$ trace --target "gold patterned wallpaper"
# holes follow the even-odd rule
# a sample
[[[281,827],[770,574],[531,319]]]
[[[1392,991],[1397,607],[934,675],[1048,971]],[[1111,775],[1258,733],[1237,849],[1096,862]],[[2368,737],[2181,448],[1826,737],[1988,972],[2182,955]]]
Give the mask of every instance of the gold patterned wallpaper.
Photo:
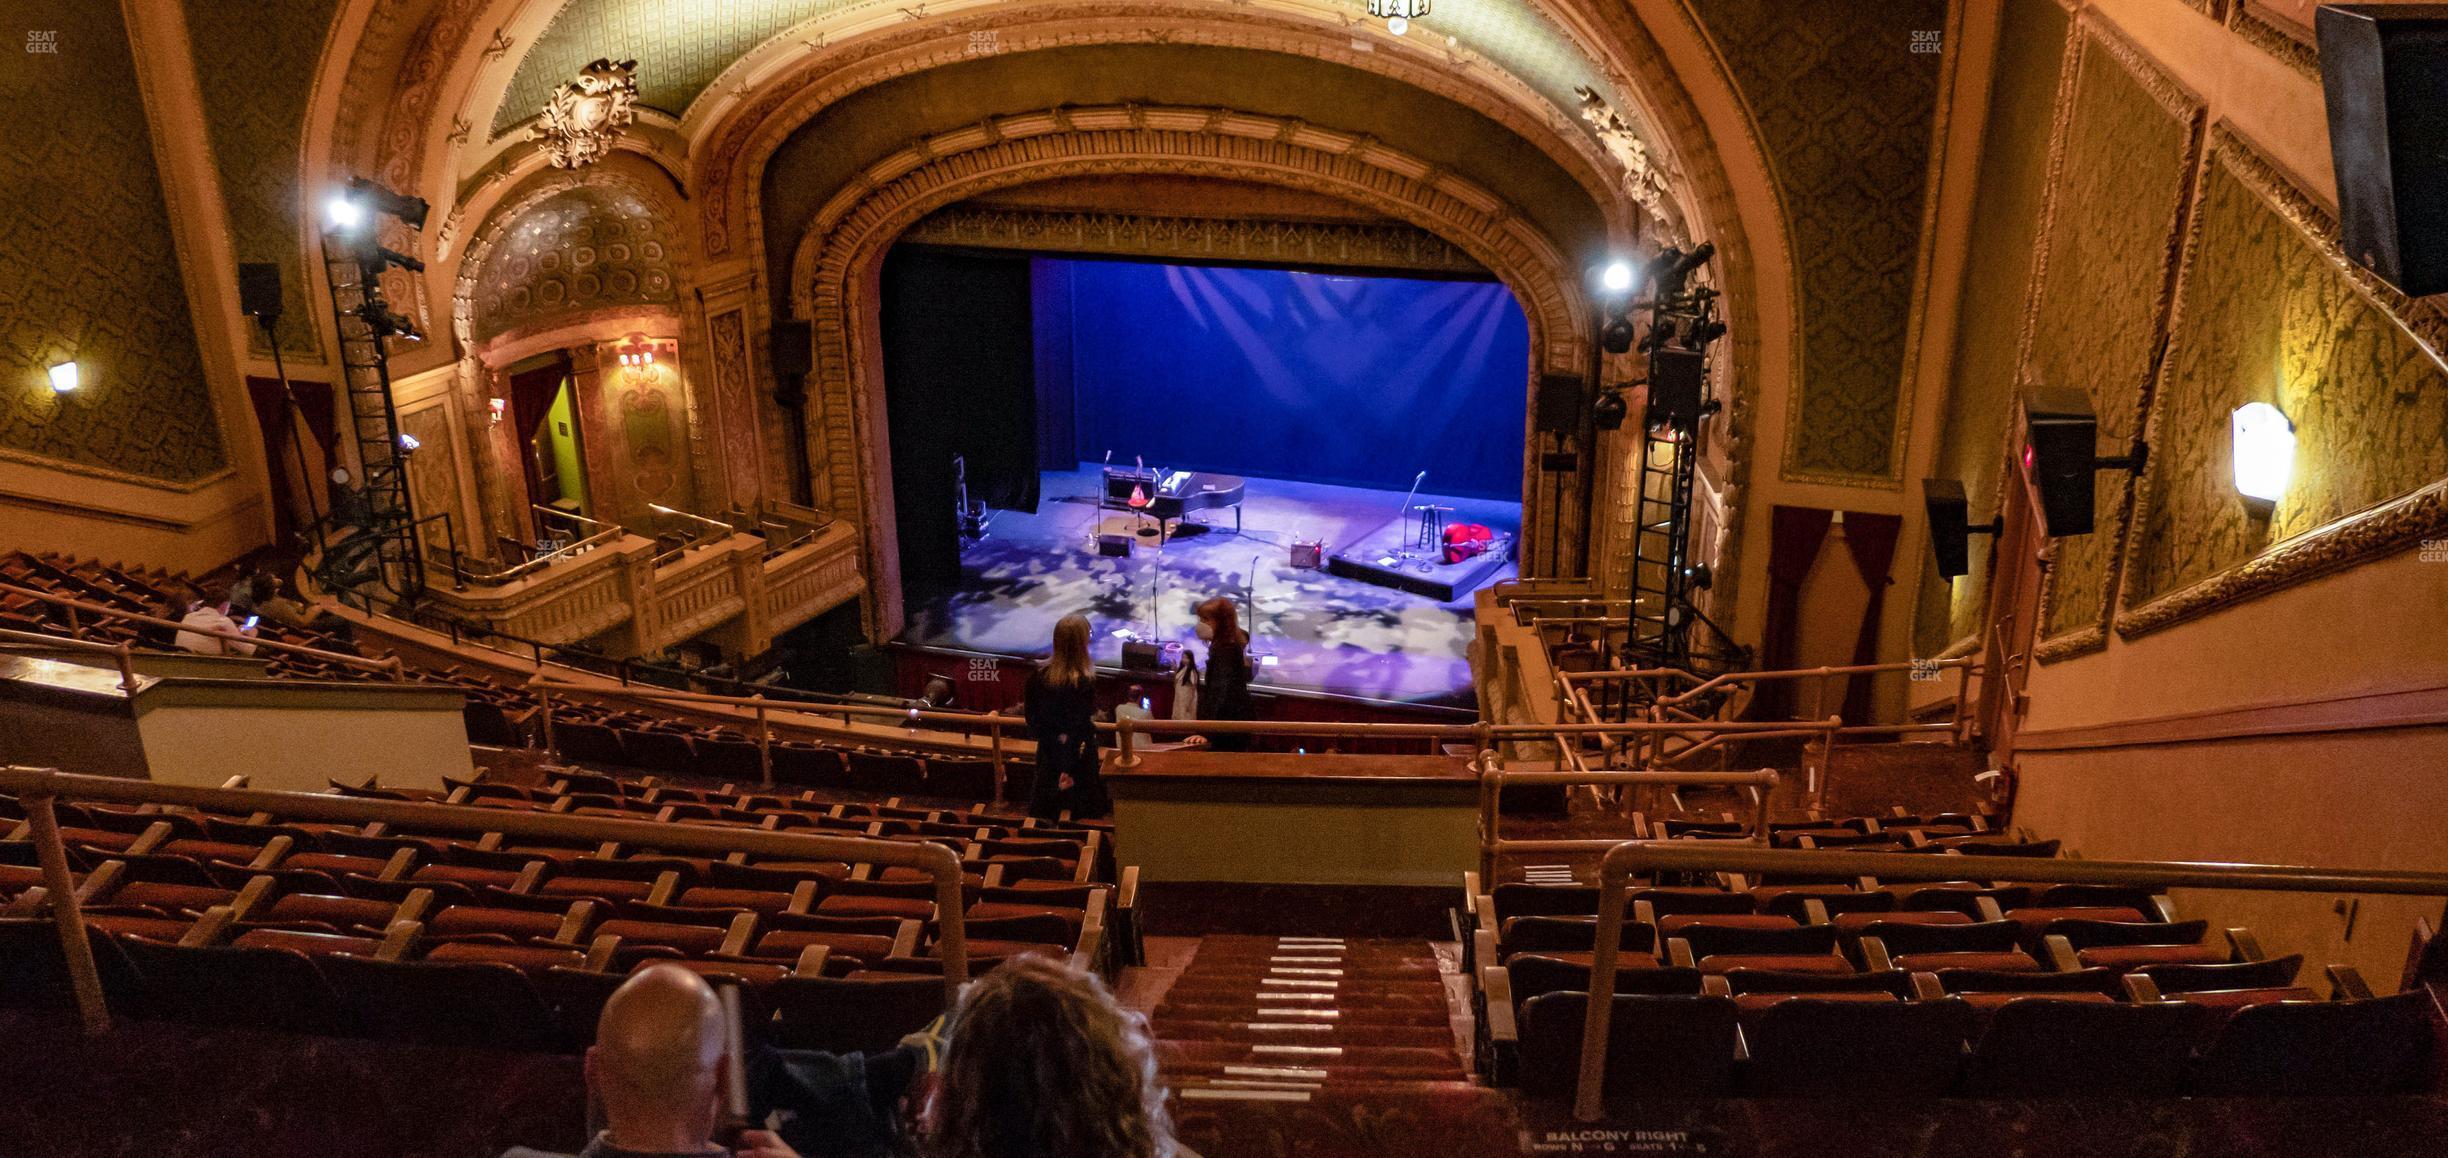
[[[0,138],[0,449],[105,473],[181,484],[198,482],[228,465],[195,334],[120,5],[92,0],[34,0],[11,5],[8,25],[17,42],[0,45],[0,107],[17,112]],[[44,367],[70,356],[81,362],[83,387],[63,400],[48,390]]]
[[[298,169],[306,106],[323,39],[314,32],[328,28],[339,0],[254,0],[240,5],[221,0],[185,0],[191,51],[238,262],[277,262],[283,278],[283,319],[278,328],[284,350],[320,357],[320,340],[301,264]],[[250,342],[260,351],[268,352],[258,327],[249,327]]]
[[[1775,180],[1799,270],[1801,372],[1783,467],[1787,477],[1885,483],[1892,479],[1900,444],[1901,394],[1912,335],[1911,325],[1950,6],[1946,0],[1685,0],[1713,44],[1744,103]]]
[[[1954,386],[1945,408],[1935,476],[1961,480],[1966,486],[1974,520],[1994,514],[2031,273],[2047,187],[2047,163],[2060,79],[2070,60],[2065,48],[2072,21],[2056,0],[2005,0],[1975,191],[1971,235],[1983,240],[1968,253],[1951,376]],[[1914,636],[1916,656],[1935,656],[1979,634],[1986,600],[1988,537],[1970,538],[1970,573],[1950,582],[1937,575],[1934,559],[1924,562]]]
[[[2146,400],[2144,392],[2165,327],[2183,205],[2197,161],[2203,106],[2114,33],[2086,20],[2072,43],[2053,142],[2048,200],[2017,382],[2082,389],[2095,407],[2102,444],[2122,447],[2137,434]],[[2043,659],[2104,646],[2116,568],[2113,547],[2122,537],[2131,474],[2104,470],[2095,476],[2096,532],[2061,539],[2043,591]]]
[[[2130,635],[2441,532],[2448,523],[2442,480],[2448,477],[2448,382],[2437,354],[2443,330],[2437,311],[2412,311],[2402,298],[2346,264],[2336,250],[2331,216],[2240,139],[2217,131],[2186,249],[2167,368],[2151,420],[2152,464],[2130,551],[2119,631]],[[2293,420],[2298,440],[2288,492],[2267,520],[2249,515],[2232,486],[2229,414],[2251,400],[2271,403]],[[2386,504],[2375,516],[2330,526]]]

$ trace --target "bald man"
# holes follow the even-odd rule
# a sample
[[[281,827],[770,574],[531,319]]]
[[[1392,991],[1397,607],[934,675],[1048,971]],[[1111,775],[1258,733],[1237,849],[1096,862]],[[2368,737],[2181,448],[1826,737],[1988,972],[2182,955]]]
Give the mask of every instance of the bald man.
[[[743,1131],[737,1151],[714,1143],[726,1083],[733,1080],[725,1060],[724,1020],[719,1000],[704,977],[676,965],[654,965],[635,974],[608,999],[599,1022],[596,1043],[586,1052],[585,1069],[588,1085],[607,1125],[577,1158],[704,1158],[735,1155],[739,1158],[798,1158],[775,1134],[757,1130]],[[502,1158],[555,1158],[526,1148],[514,1148]]]

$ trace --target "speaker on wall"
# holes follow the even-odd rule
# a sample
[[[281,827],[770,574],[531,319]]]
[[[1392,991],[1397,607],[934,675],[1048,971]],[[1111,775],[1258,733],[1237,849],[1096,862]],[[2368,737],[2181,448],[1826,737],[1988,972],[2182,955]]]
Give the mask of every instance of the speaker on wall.
[[[1706,369],[1705,352],[1662,346],[1649,352],[1648,359],[1648,421],[1652,424],[1666,423],[1683,430],[1690,430],[1700,420]]]
[[[2039,494],[2045,532],[2050,537],[2086,534],[2094,530],[2094,476],[2098,466],[2097,419],[2084,392],[2060,387],[2039,387],[2027,391],[2024,401],[2026,423],[2025,468]]]
[[[1122,652],[1124,670],[1151,672],[1165,670],[1164,646],[1151,641],[1125,641]]]
[[[2448,292],[2448,178],[2448,4],[2323,6],[2316,11],[2315,25],[2340,211],[2340,244],[2348,256],[2412,297]]]
[[[267,326],[278,320],[282,312],[282,280],[278,264],[266,262],[243,262],[237,265],[242,314],[259,319],[261,323]]]
[[[1535,401],[1536,427],[1541,433],[1572,434],[1580,430],[1585,402],[1583,378],[1568,374],[1547,374],[1540,377]]]
[[[805,376],[812,371],[812,325],[804,320],[786,320],[775,323],[770,333],[770,362],[775,378],[775,400],[789,409],[799,409],[805,402]]]

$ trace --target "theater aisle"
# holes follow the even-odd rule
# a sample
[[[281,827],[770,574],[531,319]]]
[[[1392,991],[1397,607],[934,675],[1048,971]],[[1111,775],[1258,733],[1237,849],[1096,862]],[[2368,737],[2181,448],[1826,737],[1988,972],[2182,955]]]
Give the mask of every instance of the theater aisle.
[[[1450,1143],[1459,1135],[1511,1140],[1506,1107],[1497,1093],[1476,1083],[1459,1047],[1468,1030],[1456,1026],[1453,964],[1426,941],[1232,935],[1203,937],[1149,1014],[1164,1079],[1174,1092],[1174,1113],[1184,1139],[1210,1158],[1287,1152],[1400,1153],[1413,1144]]]

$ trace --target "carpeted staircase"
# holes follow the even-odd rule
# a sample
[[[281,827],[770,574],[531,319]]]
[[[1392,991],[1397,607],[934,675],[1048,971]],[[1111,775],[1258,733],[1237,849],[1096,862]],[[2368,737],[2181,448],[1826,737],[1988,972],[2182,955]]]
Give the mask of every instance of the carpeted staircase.
[[[1175,1114],[1183,1137],[1208,1158],[1239,1158],[1243,1155],[1396,1155],[1450,1146],[1458,1138],[1494,1144],[1509,1140],[1511,1128],[1501,1095],[1475,1082],[1459,1051],[1448,985],[1450,967],[1426,941],[1215,935],[1205,937],[1150,1016],[1165,1082],[1175,1091]]]

